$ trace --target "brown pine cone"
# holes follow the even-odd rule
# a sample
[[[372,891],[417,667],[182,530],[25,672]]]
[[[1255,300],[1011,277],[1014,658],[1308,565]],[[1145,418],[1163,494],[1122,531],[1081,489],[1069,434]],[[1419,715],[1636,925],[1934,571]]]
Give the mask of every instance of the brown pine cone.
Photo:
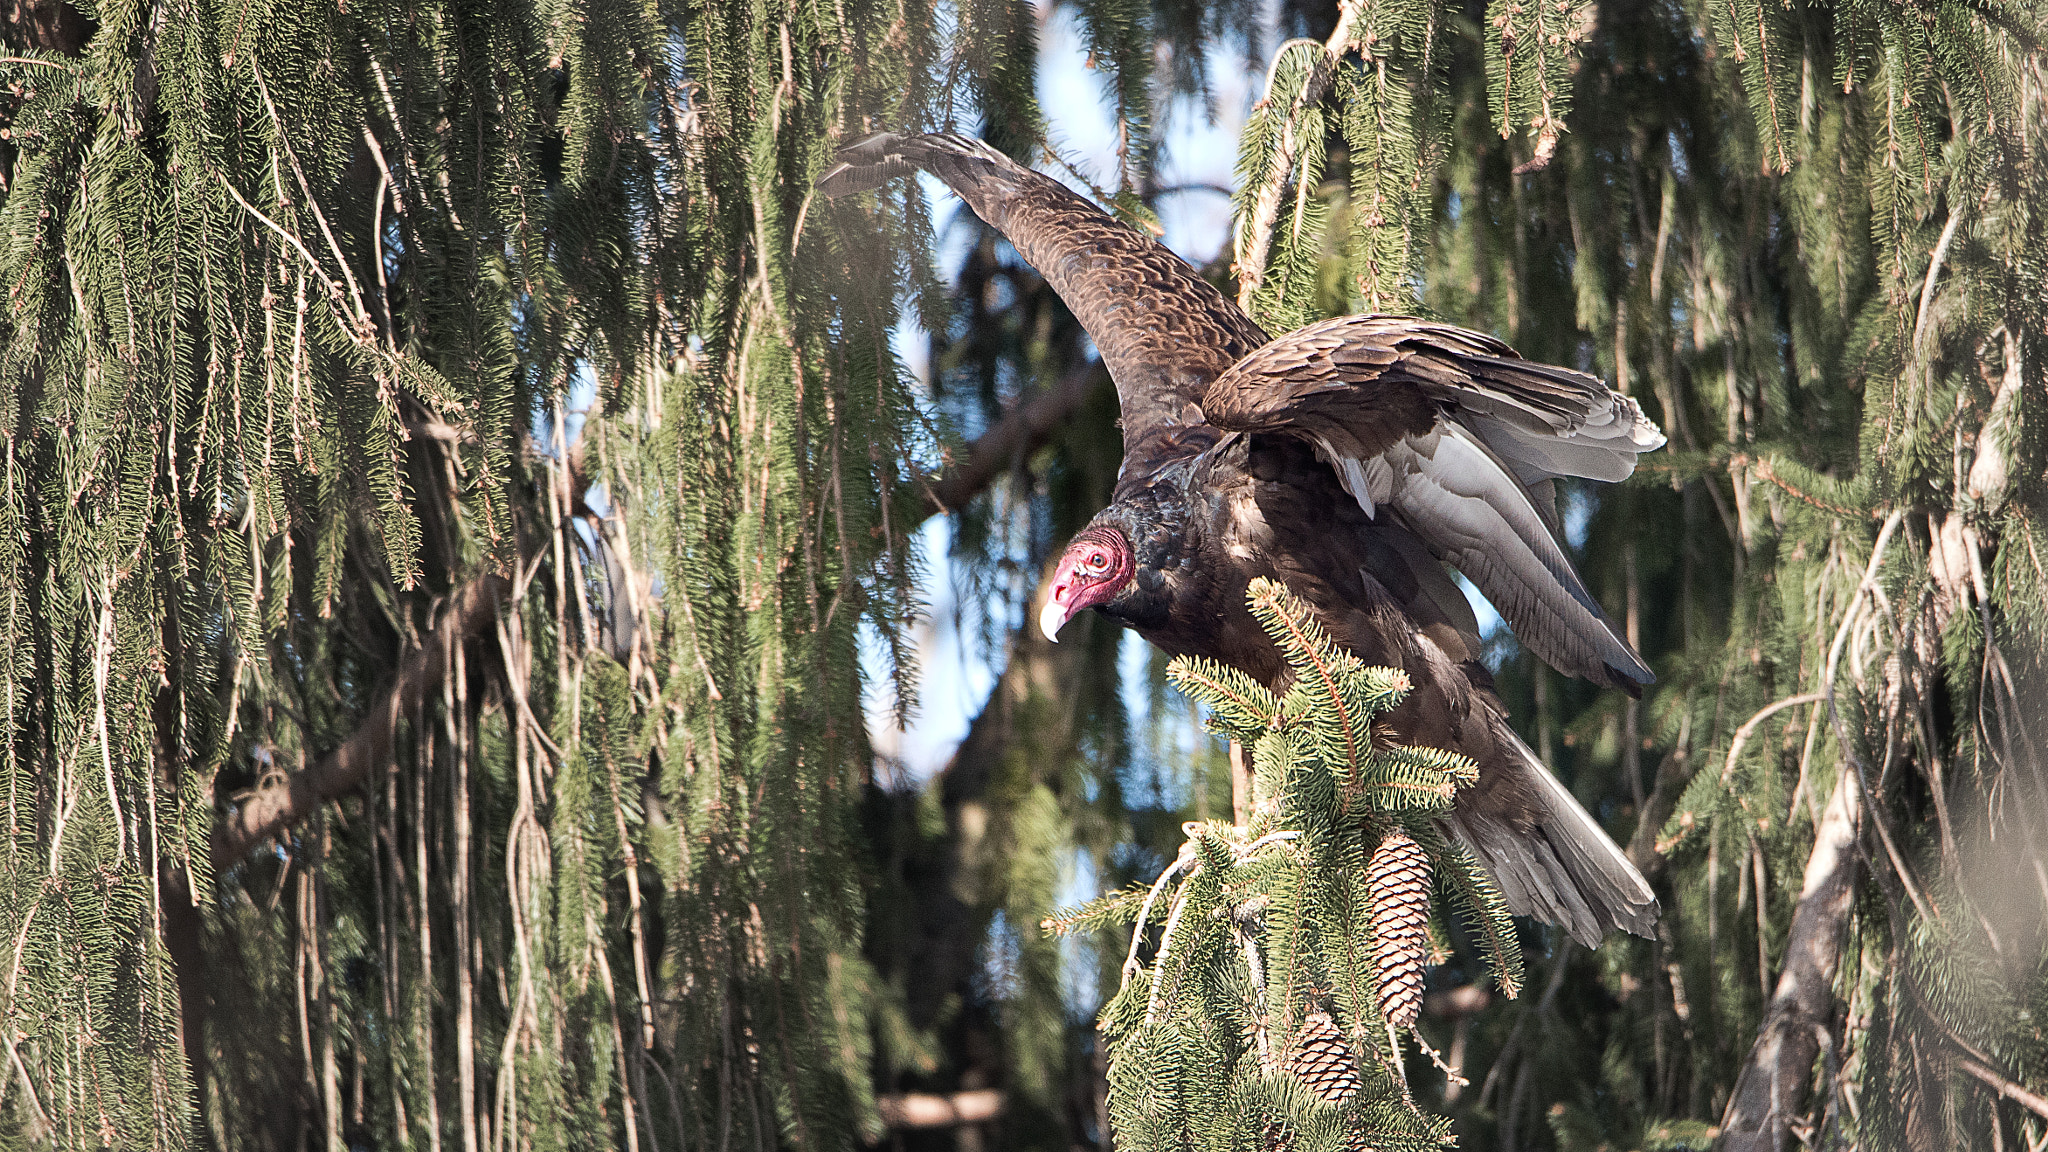
[[[1368,864],[1368,883],[1379,1006],[1383,1018],[1395,1028],[1407,1028],[1416,1021],[1422,1004],[1424,960],[1428,942],[1427,920],[1429,906],[1430,862],[1425,851],[1398,825],[1384,835]]]
[[[1289,1069],[1323,1099],[1332,1103],[1342,1103],[1360,1090],[1362,1083],[1355,1065],[1351,1048],[1330,1013],[1319,1006],[1313,1006],[1306,1014]]]

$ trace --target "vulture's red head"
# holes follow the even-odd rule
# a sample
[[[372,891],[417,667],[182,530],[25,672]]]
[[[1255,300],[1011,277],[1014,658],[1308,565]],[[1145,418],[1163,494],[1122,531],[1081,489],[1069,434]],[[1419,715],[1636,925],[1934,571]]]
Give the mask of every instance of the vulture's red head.
[[[1085,529],[1072,540],[1060,558],[1053,574],[1051,592],[1040,614],[1040,627],[1047,638],[1057,643],[1057,635],[1066,622],[1082,610],[1105,603],[1122,591],[1135,575],[1135,563],[1129,541],[1121,530],[1109,524],[1096,524]]]

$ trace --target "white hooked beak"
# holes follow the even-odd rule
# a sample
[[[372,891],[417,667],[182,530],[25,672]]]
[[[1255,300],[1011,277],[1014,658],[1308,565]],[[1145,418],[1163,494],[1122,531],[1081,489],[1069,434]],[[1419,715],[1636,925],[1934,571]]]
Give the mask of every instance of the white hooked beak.
[[[1056,588],[1039,614],[1039,626],[1046,639],[1054,643],[1058,642],[1058,633],[1068,620],[1070,614],[1066,606],[1062,603],[1066,589],[1064,585]]]

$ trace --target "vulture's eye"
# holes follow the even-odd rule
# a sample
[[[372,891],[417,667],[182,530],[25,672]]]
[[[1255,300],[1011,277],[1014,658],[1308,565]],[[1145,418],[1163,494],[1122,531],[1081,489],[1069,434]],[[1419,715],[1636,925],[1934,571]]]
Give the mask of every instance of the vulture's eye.
[[[1092,574],[1097,574],[1107,571],[1110,561],[1106,552],[1098,550],[1088,555],[1083,566],[1084,570]]]

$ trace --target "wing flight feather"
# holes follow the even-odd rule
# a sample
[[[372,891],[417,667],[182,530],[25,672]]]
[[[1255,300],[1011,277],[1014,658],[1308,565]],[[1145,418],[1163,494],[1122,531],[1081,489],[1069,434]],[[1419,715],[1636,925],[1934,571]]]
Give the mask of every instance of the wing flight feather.
[[[979,140],[952,134],[904,135],[883,132],[839,152],[840,163],[818,179],[817,188],[830,198],[868,190],[915,170],[927,171],[948,185],[985,222],[1004,236],[1049,282],[1093,340],[1118,389],[1127,445],[1162,427],[1186,423],[1186,413],[1220,374],[1270,338],[1263,330],[1184,261],[1155,240],[1123,224],[1057,181],[1024,167]]]
[[[1282,337],[1245,358],[1211,386],[1201,405],[1210,422],[1233,430],[1290,434],[1311,440],[1368,514],[1385,504],[1442,560],[1458,568],[1489,598],[1523,643],[1560,671],[1636,691],[1655,678],[1589,594],[1556,537],[1553,512],[1538,501],[1553,477],[1566,474],[1615,481],[1630,474],[1637,454],[1662,445],[1663,437],[1628,397],[1618,396],[1593,376],[1518,359],[1504,344],[1478,333],[1403,317],[1355,316],[1323,322]]]

